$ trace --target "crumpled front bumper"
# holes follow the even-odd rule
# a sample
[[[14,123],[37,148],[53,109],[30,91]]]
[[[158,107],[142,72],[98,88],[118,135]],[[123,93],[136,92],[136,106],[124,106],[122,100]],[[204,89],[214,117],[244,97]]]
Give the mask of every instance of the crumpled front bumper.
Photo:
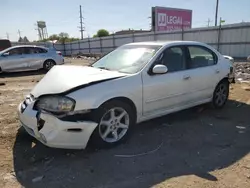
[[[77,120],[73,122],[69,121],[63,121],[59,119],[51,114],[44,112],[39,112],[33,109],[34,102],[28,102],[28,104],[24,102],[18,106],[18,113],[20,121],[22,125],[29,134],[44,144],[50,147],[70,149],[83,149],[86,147],[90,137],[97,125],[97,123],[89,121],[77,121]]]

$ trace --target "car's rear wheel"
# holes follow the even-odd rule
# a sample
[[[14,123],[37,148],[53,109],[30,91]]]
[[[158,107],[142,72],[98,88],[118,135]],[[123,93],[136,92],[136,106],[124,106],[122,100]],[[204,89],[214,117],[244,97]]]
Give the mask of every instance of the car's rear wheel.
[[[53,60],[46,60],[43,65],[43,69],[47,71],[48,71],[55,65],[56,65],[55,61]]]
[[[127,104],[123,102],[119,101],[111,101],[106,103],[100,107],[93,113],[93,117],[96,122],[98,122],[98,126],[97,127],[93,133],[90,140],[91,144],[98,148],[108,147],[112,147],[113,146],[121,143],[128,138],[129,135],[132,127],[135,122],[135,115],[131,107]]]
[[[221,81],[216,87],[213,95],[213,100],[212,102],[214,107],[216,108],[220,108],[224,107],[224,106],[226,103],[228,99],[229,93],[229,82],[226,80]]]

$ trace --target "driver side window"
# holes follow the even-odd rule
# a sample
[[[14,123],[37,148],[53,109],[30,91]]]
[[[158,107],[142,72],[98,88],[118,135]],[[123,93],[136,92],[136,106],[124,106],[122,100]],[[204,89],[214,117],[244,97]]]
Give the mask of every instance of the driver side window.
[[[16,48],[12,49],[8,51],[10,57],[11,56],[18,55],[22,55],[23,51],[22,52],[22,48]]]
[[[185,58],[186,60],[185,55],[182,47],[178,46],[179,47],[172,47],[165,49],[161,55],[159,57],[158,61],[159,63],[157,64],[162,64],[168,67],[168,72],[174,72],[184,70],[186,69],[185,64],[186,66]]]

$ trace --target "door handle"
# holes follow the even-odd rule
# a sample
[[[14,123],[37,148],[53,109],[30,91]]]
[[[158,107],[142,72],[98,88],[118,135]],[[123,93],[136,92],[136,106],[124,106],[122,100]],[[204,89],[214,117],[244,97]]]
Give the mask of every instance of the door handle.
[[[184,75],[183,80],[188,80],[192,77],[188,76],[185,76]]]

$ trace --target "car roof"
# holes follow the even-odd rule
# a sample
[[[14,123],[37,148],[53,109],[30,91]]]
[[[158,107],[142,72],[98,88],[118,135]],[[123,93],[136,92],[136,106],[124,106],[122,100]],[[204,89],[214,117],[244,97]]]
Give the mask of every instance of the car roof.
[[[192,45],[207,45],[205,44],[200,42],[194,41],[149,41],[147,42],[140,42],[125,44],[128,45],[157,45],[164,46],[172,44],[179,45],[183,45],[187,44]]]
[[[12,46],[12,48],[19,47],[34,47],[45,48],[47,48],[43,46],[31,45],[15,45],[17,46]]]

